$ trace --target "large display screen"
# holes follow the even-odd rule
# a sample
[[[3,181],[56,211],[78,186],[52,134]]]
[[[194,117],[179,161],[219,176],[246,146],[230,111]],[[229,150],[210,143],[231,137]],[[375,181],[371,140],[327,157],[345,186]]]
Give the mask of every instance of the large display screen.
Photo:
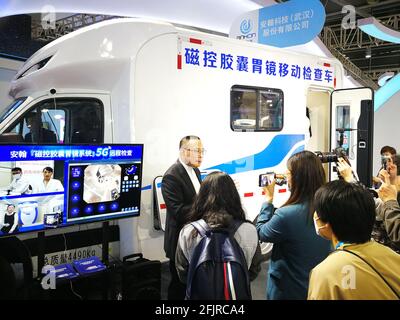
[[[58,145],[0,145],[0,236],[47,229],[64,227],[79,223],[85,223],[136,216],[140,214],[140,202],[143,152],[143,145],[104,145],[100,146]]]

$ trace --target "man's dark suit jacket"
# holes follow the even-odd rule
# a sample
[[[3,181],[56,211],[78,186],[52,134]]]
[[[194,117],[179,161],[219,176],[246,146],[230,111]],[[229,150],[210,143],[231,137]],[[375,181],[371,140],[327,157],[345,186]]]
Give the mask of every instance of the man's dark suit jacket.
[[[175,256],[176,248],[180,231],[185,223],[185,219],[191,208],[195,198],[196,193],[190,178],[187,172],[179,160],[169,168],[165,173],[162,180],[161,190],[167,208],[166,223],[164,239],[164,248],[166,255],[171,261],[175,261]],[[200,173],[199,169],[195,168],[194,169],[199,180],[201,183]]]
[[[57,143],[57,137],[55,133],[51,130],[49,130],[45,128],[41,128],[41,141],[32,141],[32,133],[30,132],[25,135],[24,140],[26,142],[36,142],[53,143]]]

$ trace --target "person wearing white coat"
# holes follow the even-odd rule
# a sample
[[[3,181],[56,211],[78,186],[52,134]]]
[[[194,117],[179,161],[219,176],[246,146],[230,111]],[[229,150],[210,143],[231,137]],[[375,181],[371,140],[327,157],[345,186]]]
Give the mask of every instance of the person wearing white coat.
[[[54,179],[52,178],[53,174],[53,168],[49,167],[45,167],[43,170],[43,180],[38,183],[37,184],[34,189],[34,193],[44,193],[57,192],[64,191],[64,188],[62,184],[58,179]]]

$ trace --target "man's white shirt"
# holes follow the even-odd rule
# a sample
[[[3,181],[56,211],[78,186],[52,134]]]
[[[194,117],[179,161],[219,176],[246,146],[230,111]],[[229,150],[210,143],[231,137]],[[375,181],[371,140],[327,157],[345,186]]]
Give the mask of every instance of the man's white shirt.
[[[180,163],[182,164],[189,176],[191,180],[193,186],[196,192],[196,195],[199,191],[200,187],[200,183],[195,171],[193,167],[187,165],[179,158]]]
[[[34,188],[33,193],[44,193],[55,192],[64,191],[64,188],[62,184],[59,180],[55,179],[50,179],[48,183],[46,185],[44,181],[45,180],[42,180],[36,184]]]
[[[12,192],[22,194],[27,193],[29,190],[29,182],[22,177],[17,180],[18,179],[13,179],[11,183],[8,188]]]

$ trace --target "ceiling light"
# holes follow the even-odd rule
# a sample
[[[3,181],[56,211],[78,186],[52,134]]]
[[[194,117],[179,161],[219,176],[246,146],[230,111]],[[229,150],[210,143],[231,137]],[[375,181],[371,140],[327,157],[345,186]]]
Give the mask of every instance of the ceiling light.
[[[371,49],[370,47],[366,49],[365,59],[366,58],[371,58],[372,54]]]
[[[388,80],[394,76],[394,72],[387,72],[383,73],[383,74],[379,76],[378,81],[378,85],[382,87]]]

